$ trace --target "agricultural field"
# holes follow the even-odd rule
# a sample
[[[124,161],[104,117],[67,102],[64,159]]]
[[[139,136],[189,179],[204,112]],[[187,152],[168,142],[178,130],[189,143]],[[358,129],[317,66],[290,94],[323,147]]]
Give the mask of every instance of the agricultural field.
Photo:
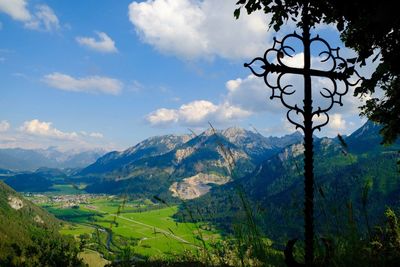
[[[177,212],[177,206],[168,206],[164,204],[156,203],[148,199],[127,200],[117,196],[84,194],[72,195],[46,195],[34,195],[26,196],[65,222],[61,231],[62,234],[74,236],[79,242],[81,247],[85,250],[84,258],[90,258],[88,255],[95,251],[107,259],[112,259],[113,255],[128,247],[131,252],[144,257],[150,257],[171,256],[183,253],[188,250],[193,252],[198,248],[205,246],[209,243],[220,238],[219,233],[206,224],[183,223],[176,222],[172,216]]]

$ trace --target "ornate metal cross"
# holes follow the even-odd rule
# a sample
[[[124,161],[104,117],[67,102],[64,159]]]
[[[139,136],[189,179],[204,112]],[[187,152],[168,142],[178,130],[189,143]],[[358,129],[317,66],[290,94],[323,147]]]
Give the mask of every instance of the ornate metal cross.
[[[254,75],[258,77],[263,77],[266,85],[272,89],[271,99],[278,98],[287,109],[287,119],[298,129],[302,129],[304,136],[304,177],[305,195],[304,206],[305,240],[305,266],[312,266],[314,261],[314,220],[313,216],[314,210],[314,184],[313,161],[313,132],[318,129],[319,130],[329,122],[329,118],[328,111],[331,110],[335,103],[342,106],[342,98],[348,91],[350,86],[354,86],[362,79],[354,69],[354,66],[348,66],[350,62],[354,64],[353,60],[346,60],[339,56],[339,48],[332,49],[328,42],[318,36],[311,38],[310,33],[309,19],[307,13],[303,13],[302,22],[302,28],[303,32],[300,36],[296,32],[286,35],[280,42],[274,38],[274,46],[265,52],[263,57],[254,58],[249,64],[244,64],[244,66],[249,68]],[[300,75],[304,77],[303,107],[297,104],[290,103],[287,98],[297,91],[292,89],[293,85],[283,85],[283,78],[285,74]],[[295,66],[289,66],[283,60],[285,56],[292,57],[295,50],[291,45],[286,43],[292,38],[298,41],[302,44],[304,56],[304,64],[302,68]],[[331,81],[332,88],[321,87],[319,92],[321,99],[325,100],[324,105],[320,103],[313,107],[312,84],[312,78],[327,79]],[[311,45],[317,43],[324,48],[318,57],[323,57],[319,63],[329,64],[331,68],[325,69],[321,69],[311,68],[312,59],[311,50]],[[294,239],[288,243],[289,254],[285,251],[286,261],[288,265],[299,266],[303,265],[294,262],[292,251],[295,241]],[[359,79],[353,83],[348,80],[353,74],[357,75]],[[296,120],[292,114],[303,121]],[[316,117],[321,118],[322,115],[322,120],[315,120]],[[272,79],[276,83],[271,83]],[[313,122],[317,122],[315,126]]]

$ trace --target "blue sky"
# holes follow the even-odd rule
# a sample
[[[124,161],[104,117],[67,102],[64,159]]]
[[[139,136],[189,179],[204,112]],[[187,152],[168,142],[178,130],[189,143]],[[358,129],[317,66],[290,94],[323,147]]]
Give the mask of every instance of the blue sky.
[[[251,76],[249,71],[242,64],[261,54],[271,45],[273,36],[281,36],[267,29],[268,17],[260,13],[249,16],[243,15],[237,22],[232,16],[236,1],[207,0],[197,1],[193,0],[103,1],[15,0],[0,0],[0,147],[24,147],[28,148],[54,146],[64,149],[86,149],[100,147],[111,149],[124,149],[150,136],[172,133],[189,133],[188,128],[198,132],[207,127],[210,120],[217,128],[239,126],[249,129],[255,128],[264,135],[282,135],[294,131],[287,122],[279,103],[268,99],[270,91],[261,80]],[[344,99],[344,108],[335,108],[332,112],[331,122],[320,135],[349,134],[363,123],[356,110],[360,102],[350,95]],[[332,42],[333,46],[342,46],[333,26],[318,26],[318,32]],[[283,32],[293,31],[293,25],[285,25]],[[368,76],[374,66],[370,66],[361,73]],[[351,56],[353,52],[344,50],[344,56]]]

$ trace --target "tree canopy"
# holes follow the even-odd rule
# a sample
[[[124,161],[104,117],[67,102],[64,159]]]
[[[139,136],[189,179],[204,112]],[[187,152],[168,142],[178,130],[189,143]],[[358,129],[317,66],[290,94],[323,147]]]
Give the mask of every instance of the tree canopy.
[[[372,58],[373,61],[379,60],[379,65],[369,79],[365,79],[355,90],[354,96],[362,96],[369,93],[373,96],[361,108],[361,114],[378,123],[382,124],[381,134],[385,143],[393,143],[400,134],[400,18],[395,1],[333,0],[309,0],[305,1],[297,0],[240,0],[236,3],[237,7],[234,13],[235,18],[239,18],[242,9],[246,10],[248,14],[261,9],[267,14],[273,15],[269,25],[277,32],[288,19],[296,22],[297,26],[301,26],[300,14],[305,5],[309,11],[310,25],[314,26],[319,23],[335,24],[345,45],[358,53],[357,62],[361,67],[366,65],[366,60]],[[377,96],[376,91],[377,87],[383,90],[383,96]]]

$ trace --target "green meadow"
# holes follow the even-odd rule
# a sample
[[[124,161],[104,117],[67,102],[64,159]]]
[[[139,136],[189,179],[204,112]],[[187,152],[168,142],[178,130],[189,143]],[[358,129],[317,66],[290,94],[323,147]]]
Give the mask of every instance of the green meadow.
[[[115,253],[122,248],[128,246],[134,253],[145,257],[174,255],[183,253],[188,250],[194,252],[199,248],[207,246],[208,242],[216,240],[220,237],[218,233],[202,224],[186,223],[176,222],[173,217],[177,210],[177,206],[168,206],[159,204],[155,204],[149,200],[130,200],[124,202],[122,198],[106,196],[102,197],[90,199],[84,204],[76,205],[72,207],[63,207],[58,203],[47,203],[43,205],[47,210],[66,222],[61,231],[62,234],[74,236],[77,240],[81,242],[85,248],[92,249],[104,253]]]

